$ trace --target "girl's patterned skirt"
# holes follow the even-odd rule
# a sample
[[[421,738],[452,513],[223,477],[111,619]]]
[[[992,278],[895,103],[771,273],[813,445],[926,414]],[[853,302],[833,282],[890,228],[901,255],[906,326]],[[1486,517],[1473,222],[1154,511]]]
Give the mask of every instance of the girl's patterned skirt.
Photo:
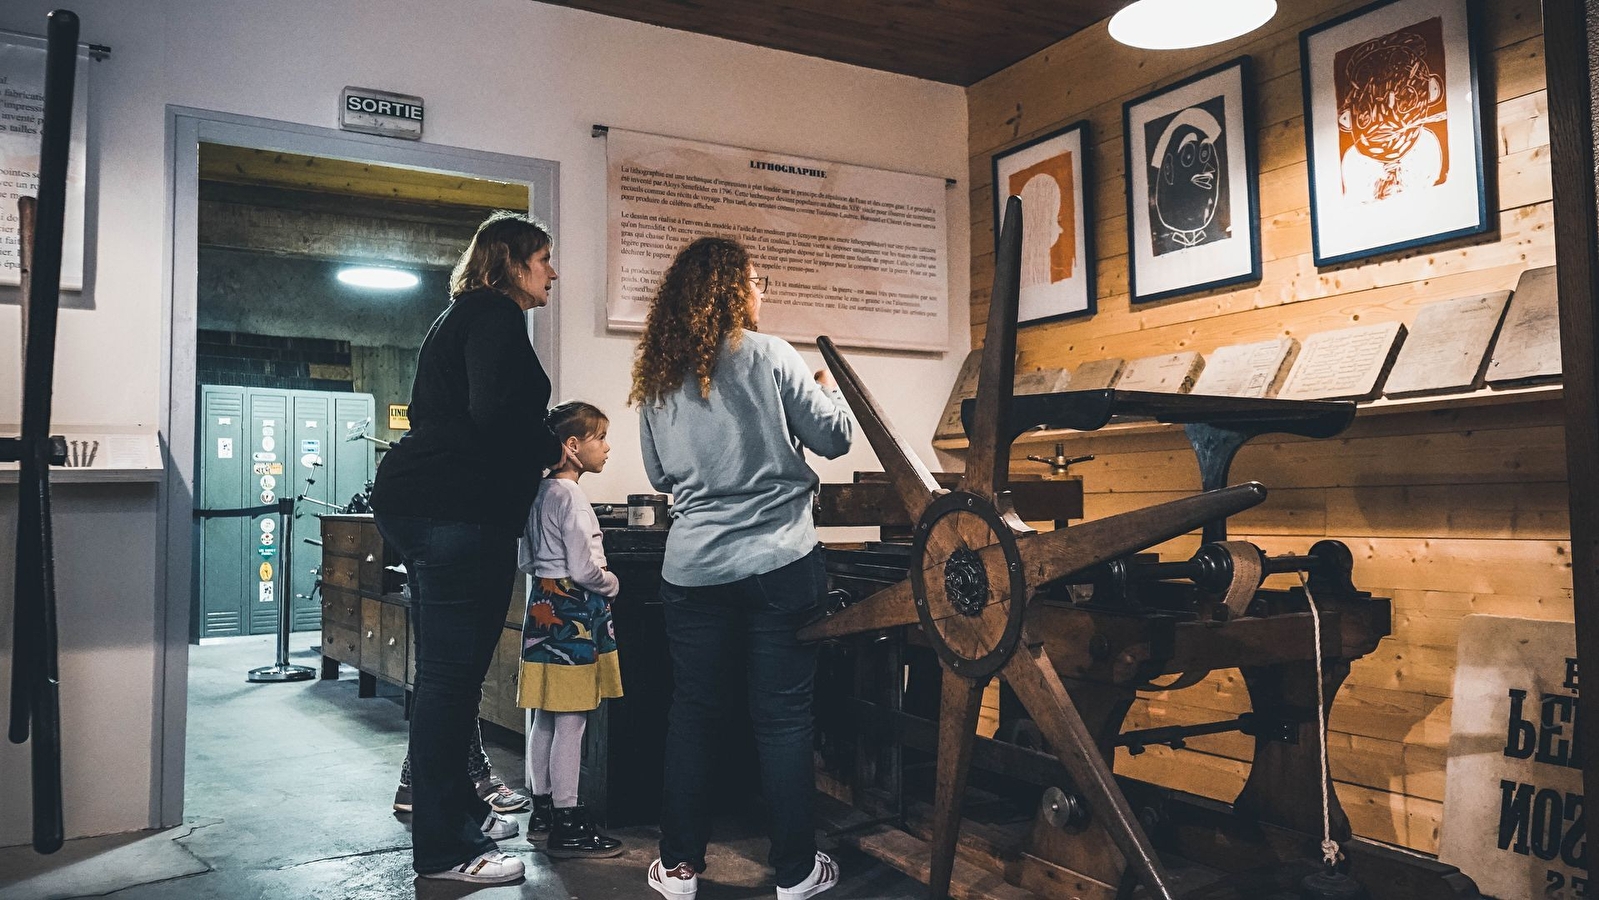
[[[596,709],[602,699],[623,696],[609,597],[582,589],[569,579],[535,578],[524,621],[518,697],[519,707],[557,712],[580,712]]]

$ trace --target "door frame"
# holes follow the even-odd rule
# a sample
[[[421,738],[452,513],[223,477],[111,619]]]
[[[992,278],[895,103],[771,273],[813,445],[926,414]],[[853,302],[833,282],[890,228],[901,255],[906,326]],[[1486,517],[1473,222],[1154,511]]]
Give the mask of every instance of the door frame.
[[[172,105],[166,108],[166,245],[164,257],[161,386],[162,403],[159,426],[165,469],[158,511],[156,625],[150,814],[151,827],[167,827],[182,823],[193,566],[193,505],[195,474],[197,280],[198,258],[198,145],[204,142],[437,171],[529,185],[530,212],[559,235],[559,162],[347,132],[329,128]],[[558,307],[545,307],[529,316],[530,339],[553,382],[559,384]]]

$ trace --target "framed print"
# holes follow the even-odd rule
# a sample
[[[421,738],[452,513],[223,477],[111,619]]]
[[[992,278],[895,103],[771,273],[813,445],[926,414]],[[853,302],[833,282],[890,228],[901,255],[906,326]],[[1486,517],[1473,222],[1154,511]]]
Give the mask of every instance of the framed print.
[[[1085,119],[997,154],[992,159],[996,248],[1004,201],[1011,195],[1020,196],[1023,206],[1023,237],[1018,325],[1091,315],[1095,312],[1095,263],[1091,205],[1091,181],[1089,125]]]
[[[1247,55],[1125,104],[1124,109],[1130,292],[1135,304],[1257,279],[1261,274],[1252,62]]]
[[[1385,0],[1300,33],[1314,260],[1319,267],[1489,231],[1475,39],[1475,4],[1470,0]]]

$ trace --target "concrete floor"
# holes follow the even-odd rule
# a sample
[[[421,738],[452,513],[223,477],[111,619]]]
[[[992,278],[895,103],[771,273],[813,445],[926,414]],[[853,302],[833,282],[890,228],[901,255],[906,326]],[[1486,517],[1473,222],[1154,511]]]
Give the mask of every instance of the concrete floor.
[[[398,697],[358,700],[351,669],[337,681],[268,685],[247,684],[244,672],[272,661],[273,639],[250,638],[191,648],[185,826],[170,831],[77,840],[52,857],[39,857],[25,847],[0,850],[0,899],[49,900],[95,896],[129,900],[374,900],[397,897],[438,898],[654,898],[644,882],[645,868],[654,857],[656,835],[646,828],[616,831],[628,851],[614,860],[551,861],[518,837],[501,844],[528,864],[526,883],[485,889],[439,881],[412,881],[408,817],[393,815],[389,807],[407,739]],[[740,900],[775,896],[764,863],[766,843],[756,837],[732,837],[713,846],[699,895],[702,900]],[[833,900],[909,900],[925,896],[924,886],[856,852],[838,849],[844,881],[827,896]],[[494,767],[514,785],[521,784],[519,749],[490,745]],[[296,635],[293,660],[315,667],[314,635]]]

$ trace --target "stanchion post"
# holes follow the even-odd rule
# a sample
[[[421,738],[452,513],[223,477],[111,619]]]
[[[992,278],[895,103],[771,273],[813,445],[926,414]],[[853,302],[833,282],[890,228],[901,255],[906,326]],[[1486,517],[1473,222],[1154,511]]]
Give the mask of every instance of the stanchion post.
[[[292,624],[292,557],[294,506],[294,498],[290,496],[279,500],[277,512],[280,524],[280,541],[282,553],[275,581],[279,610],[276,663],[272,665],[251,670],[246,679],[251,682],[268,683],[311,680],[316,674],[314,668],[289,664],[289,643]]]

